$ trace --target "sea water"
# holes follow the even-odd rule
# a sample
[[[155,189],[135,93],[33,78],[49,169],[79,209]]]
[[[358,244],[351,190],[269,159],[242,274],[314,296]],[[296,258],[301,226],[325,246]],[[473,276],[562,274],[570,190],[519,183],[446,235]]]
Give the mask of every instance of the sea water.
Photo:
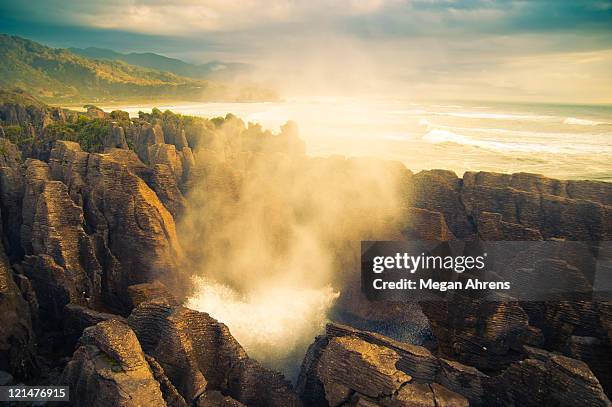
[[[441,168],[455,171],[460,177],[465,171],[530,172],[562,179],[584,179],[612,181],[612,106],[490,103],[415,103],[394,99],[363,100],[345,99],[320,99],[316,100],[291,100],[275,103],[187,103],[157,107],[185,114],[207,117],[223,116],[231,112],[247,122],[259,123],[265,128],[277,131],[288,119],[298,123],[301,137],[306,141],[308,154],[318,156],[340,155],[349,156],[369,156],[400,161],[413,171]],[[137,115],[139,110],[150,111],[153,106],[121,106],[132,115]]]

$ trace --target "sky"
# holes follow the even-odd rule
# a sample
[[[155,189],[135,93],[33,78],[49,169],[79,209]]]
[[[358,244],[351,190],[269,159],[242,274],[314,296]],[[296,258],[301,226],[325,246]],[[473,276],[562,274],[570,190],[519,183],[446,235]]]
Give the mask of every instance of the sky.
[[[250,63],[257,67],[256,78],[281,88],[285,95],[315,94],[325,96],[393,95],[414,98],[531,101],[559,103],[612,103],[612,0],[330,0],[144,0],[12,1],[0,0],[0,31],[25,37],[56,47],[101,47],[123,52],[154,52],[196,63],[218,60]]]

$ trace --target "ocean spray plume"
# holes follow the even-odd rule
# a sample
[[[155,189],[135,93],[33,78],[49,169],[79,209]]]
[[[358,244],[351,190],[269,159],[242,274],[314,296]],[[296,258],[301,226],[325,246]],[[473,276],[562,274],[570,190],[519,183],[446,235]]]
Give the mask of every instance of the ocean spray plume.
[[[311,158],[298,151],[286,148],[288,132],[297,138],[295,127],[283,126],[281,134],[274,135],[251,123],[247,128],[240,120],[232,117],[216,124],[207,147],[196,152],[196,175],[187,196],[189,207],[179,226],[182,243],[194,261],[194,289],[186,305],[205,312],[225,323],[251,356],[292,376],[296,373],[306,348],[322,330],[345,277],[342,272],[358,270],[359,241],[380,235],[400,207],[398,176],[405,168],[400,164],[367,159]]]

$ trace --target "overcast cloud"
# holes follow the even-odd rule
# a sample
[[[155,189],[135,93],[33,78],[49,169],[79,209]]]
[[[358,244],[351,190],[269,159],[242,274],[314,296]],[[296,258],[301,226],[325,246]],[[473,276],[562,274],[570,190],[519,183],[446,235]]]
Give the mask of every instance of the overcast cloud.
[[[204,0],[61,1],[49,0],[40,2],[0,1],[0,23],[5,31],[34,39],[53,46],[100,46],[122,51],[150,51],[198,62],[214,59],[250,62],[262,68],[258,73],[263,80],[277,82],[288,93],[309,90],[313,92],[384,92],[394,89],[416,96],[490,98],[547,100],[552,101],[612,102],[612,0],[565,1],[561,0],[306,0]]]

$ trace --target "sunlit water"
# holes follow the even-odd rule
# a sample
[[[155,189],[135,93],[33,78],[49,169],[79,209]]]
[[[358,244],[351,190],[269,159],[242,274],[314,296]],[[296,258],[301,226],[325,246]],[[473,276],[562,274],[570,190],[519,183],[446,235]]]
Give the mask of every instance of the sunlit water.
[[[257,122],[269,129],[276,130],[289,119],[297,122],[310,155],[325,156],[336,154],[348,156],[372,156],[400,161],[413,171],[438,168],[454,170],[459,175],[466,171],[531,172],[563,179],[587,179],[612,181],[612,107],[528,104],[417,104],[394,100],[362,101],[336,99],[311,101],[291,101],[276,103],[216,103],[182,104],[157,107],[185,114],[207,117],[223,116],[230,112],[249,122]],[[154,106],[123,106],[122,109],[135,116],[139,110],[148,111]]]

